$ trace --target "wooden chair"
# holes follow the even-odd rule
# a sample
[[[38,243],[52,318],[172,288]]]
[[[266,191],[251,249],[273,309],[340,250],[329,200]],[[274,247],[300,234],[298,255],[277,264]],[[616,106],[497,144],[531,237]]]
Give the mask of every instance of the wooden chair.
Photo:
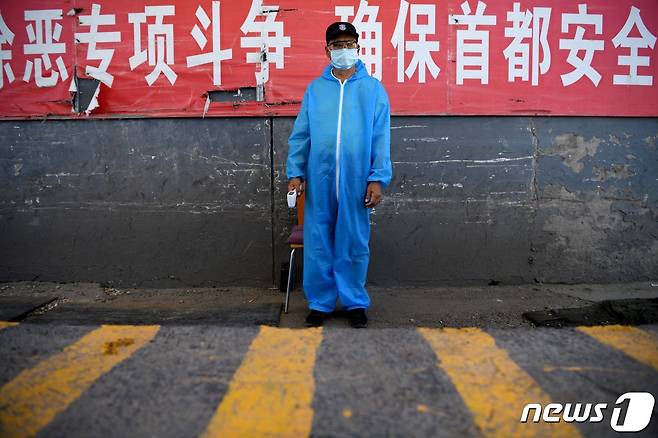
[[[294,275],[294,270],[295,254],[297,249],[303,249],[303,231],[304,209],[305,192],[301,192],[303,193],[298,197],[296,202],[297,216],[297,225],[293,226],[291,233],[288,239],[288,243],[291,249],[289,260],[289,265],[287,282],[284,309],[284,313],[288,313],[290,291]]]

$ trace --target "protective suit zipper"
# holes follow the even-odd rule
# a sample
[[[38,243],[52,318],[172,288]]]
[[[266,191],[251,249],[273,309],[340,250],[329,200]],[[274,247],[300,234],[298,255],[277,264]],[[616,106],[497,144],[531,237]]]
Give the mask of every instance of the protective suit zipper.
[[[340,84],[340,90],[339,107],[338,118],[337,131],[336,150],[336,192],[337,202],[339,199],[339,189],[340,167],[340,155],[341,135],[342,115],[342,111],[344,90],[344,86],[346,81],[342,81],[338,80]]]

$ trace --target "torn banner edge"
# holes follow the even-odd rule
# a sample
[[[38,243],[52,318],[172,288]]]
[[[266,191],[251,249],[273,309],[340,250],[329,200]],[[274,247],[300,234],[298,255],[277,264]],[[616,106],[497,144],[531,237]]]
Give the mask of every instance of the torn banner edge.
[[[98,102],[98,98],[102,81],[99,81],[92,97],[87,107],[84,112],[88,117],[92,111],[100,106]],[[77,82],[78,78],[77,74],[74,74],[71,81],[71,85],[69,87],[68,91],[72,93],[78,93]],[[77,113],[75,106],[73,103],[71,111],[77,114]]]

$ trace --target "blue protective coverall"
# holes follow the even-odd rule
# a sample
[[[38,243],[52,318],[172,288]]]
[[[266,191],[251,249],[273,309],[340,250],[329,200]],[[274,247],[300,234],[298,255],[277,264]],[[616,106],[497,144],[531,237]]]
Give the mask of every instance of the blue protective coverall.
[[[364,203],[368,181],[379,181],[383,189],[388,186],[393,175],[390,157],[390,108],[387,94],[379,80],[370,76],[360,59],[354,74],[342,84],[332,73],[331,63],[307,88],[289,140],[289,152],[286,166],[288,178],[299,177],[306,182],[304,221],[304,266],[303,285],[309,308],[325,312],[334,311],[337,297],[344,309],[369,308],[370,300],[365,285],[369,261],[370,211]]]

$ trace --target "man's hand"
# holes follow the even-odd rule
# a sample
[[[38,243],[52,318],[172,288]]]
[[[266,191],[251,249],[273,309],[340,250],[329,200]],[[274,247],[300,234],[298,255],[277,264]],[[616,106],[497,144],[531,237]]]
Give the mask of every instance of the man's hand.
[[[382,190],[380,182],[373,181],[368,184],[367,189],[365,200],[365,205],[368,209],[374,207],[379,204],[382,198]]]
[[[305,186],[305,182],[300,179],[302,178],[296,177],[291,179],[290,179],[288,183],[288,191],[296,190],[298,198],[300,196],[304,190]]]

